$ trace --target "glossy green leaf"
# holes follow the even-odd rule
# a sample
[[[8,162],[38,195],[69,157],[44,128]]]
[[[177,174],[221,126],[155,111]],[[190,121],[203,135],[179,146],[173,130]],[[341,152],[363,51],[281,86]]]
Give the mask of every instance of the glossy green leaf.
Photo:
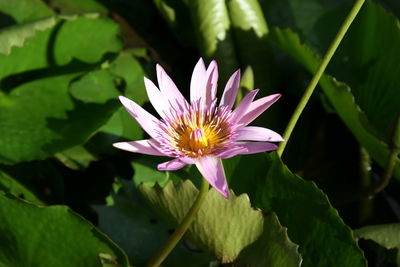
[[[35,161],[20,163],[12,165],[6,165],[0,164],[0,176],[2,176],[2,190],[20,198],[36,204],[50,204],[61,203],[65,200],[64,196],[65,194],[63,178],[59,171],[55,166],[54,162],[50,161]]]
[[[20,0],[16,1],[0,0],[0,13],[6,14],[12,18],[17,23],[22,23],[54,15],[53,10],[46,5],[44,1],[38,0]]]
[[[298,245],[296,245],[290,241],[287,235],[287,229],[281,226],[279,221],[275,213],[269,213],[264,216],[264,229],[263,234],[259,237],[255,243],[244,249],[235,262],[239,266],[250,266],[254,267],[271,266],[301,266],[302,259],[298,251]]]
[[[359,238],[368,239],[372,240],[384,247],[388,249],[395,248],[400,249],[400,223],[394,223],[396,224],[373,225],[363,227],[359,229],[354,230],[355,236]]]
[[[387,145],[373,135],[365,126],[365,122],[361,121],[364,115],[357,104],[356,104],[350,88],[345,84],[339,82],[331,76],[324,74],[321,78],[319,83],[327,97],[339,116],[357,139],[362,146],[366,148],[376,162],[378,162],[381,166],[385,166],[386,161],[389,151]],[[272,38],[279,46],[283,50],[304,66],[307,70],[313,73],[316,69],[321,59],[316,55],[307,47],[301,44],[298,36],[290,30],[281,30],[277,28],[274,29]],[[394,174],[396,177],[400,177],[400,167],[399,165],[394,169]]]
[[[138,61],[133,55],[134,51],[125,51],[120,53],[116,59],[109,65],[109,72],[123,79],[124,81],[124,95],[142,106],[148,100],[146,90],[144,86],[144,78],[146,75],[142,67]],[[143,138],[143,131],[140,126],[130,114],[120,105],[120,108],[101,129],[102,132],[124,138],[130,140],[139,140]]]
[[[36,31],[43,31],[52,27],[56,24],[56,17],[49,17],[43,19],[37,20],[31,23],[21,24],[16,25],[8,27],[0,31],[0,54],[4,54],[7,55],[11,53],[11,48],[15,46],[18,47],[22,47],[26,39],[27,39],[35,35]]]
[[[86,149],[82,146],[76,146],[71,148],[55,154],[55,157],[67,167],[76,170],[83,169],[89,166],[90,163],[96,160],[96,157],[93,155]]]
[[[68,88],[69,82],[75,75],[62,75],[34,81],[23,85],[13,90],[10,95],[0,95],[0,161],[7,163],[12,163],[29,160],[45,158],[55,153],[85,142],[90,137],[93,132],[106,122],[113,112],[118,106],[116,101],[114,100],[103,105],[97,104],[84,104],[73,99],[68,96]]]
[[[162,171],[157,170],[157,165],[168,160],[168,159],[164,158],[149,156],[144,156],[132,162],[132,166],[135,172],[133,179],[136,185],[143,183],[148,184],[146,185],[152,186],[156,183],[165,184],[169,181],[168,172]]]
[[[106,7],[101,4],[100,2],[93,0],[87,0],[83,1],[79,0],[53,0],[48,3],[50,7],[56,10],[61,14],[81,14],[91,12],[95,12],[103,15],[107,15],[108,11]]]
[[[124,252],[107,237],[99,231],[91,224],[64,206],[39,207],[19,200],[11,195],[5,194],[0,192],[0,223],[2,227],[2,231],[0,231],[0,265],[7,266],[23,266],[27,264],[37,266],[87,266],[101,266],[100,253],[108,253],[111,257],[112,261],[118,263],[119,266],[129,266],[128,260]]]
[[[44,158],[74,146],[84,143],[93,133],[106,122],[118,107],[117,100],[105,101],[110,95],[103,96],[98,92],[104,92],[103,84],[93,82],[91,88],[84,88],[101,98],[102,104],[92,103],[83,103],[84,97],[74,92],[78,99],[71,98],[68,88],[72,80],[95,65],[76,62],[71,66],[45,69],[56,61],[61,64],[71,63],[72,58],[93,63],[101,59],[103,55],[121,47],[117,26],[108,19],[98,19],[84,16],[80,17],[74,16],[65,21],[61,21],[55,29],[49,29],[43,32],[38,32],[31,38],[26,41],[23,47],[14,47],[10,55],[0,55],[0,74],[2,90],[0,96],[0,162],[11,163]],[[77,46],[76,39],[82,39]]]
[[[116,192],[111,195],[112,203],[107,206],[94,206],[99,215],[99,228],[112,238],[119,245],[125,250],[129,257],[132,264],[142,266],[155,254],[161,245],[167,242],[171,229],[168,225],[151,212],[149,207],[144,203],[142,198],[132,182],[121,181],[116,188]],[[192,266],[196,267],[206,266],[208,262],[212,260],[211,256],[203,252],[196,250],[192,251],[182,240],[172,252],[163,264],[163,266],[177,267]]]
[[[219,66],[220,74],[222,81],[226,81],[228,78],[238,67],[237,59],[235,54],[235,50],[230,29],[231,24],[228,11],[224,0],[195,0],[189,2],[189,6],[193,20],[193,25],[195,25],[195,32],[197,35],[197,39],[201,53],[204,56],[208,59],[214,59],[218,62],[223,62],[223,65]]]
[[[19,197],[36,204],[44,204],[41,200],[37,198],[30,188],[24,185],[17,180],[0,170],[0,190]]]
[[[113,75],[109,72],[105,70],[97,70],[88,73],[81,77],[77,80],[73,81],[69,87],[69,91],[74,98],[86,103],[106,103],[109,99],[118,99],[119,92],[115,86],[117,77]]]
[[[300,266],[301,258],[297,251],[296,246],[290,242],[278,222],[276,217],[265,221],[267,225],[264,225],[264,219],[261,211],[252,208],[247,195],[234,196],[233,191],[231,197],[228,199],[223,198],[217,191],[211,189],[208,193],[199,211],[187,232],[187,237],[200,247],[214,254],[221,262],[226,263],[232,262],[237,258],[240,253],[246,253],[243,249],[257,242],[261,242],[265,250],[262,257],[265,257],[264,261],[274,263],[283,262],[285,266]],[[138,187],[142,193],[154,209],[172,225],[177,225],[184,217],[194,201],[198,191],[189,179],[175,185],[171,182],[162,188],[158,185],[152,188],[142,184]],[[251,251],[250,259],[260,257],[255,251]],[[277,242],[276,246],[269,245],[269,242]],[[249,259],[244,256],[242,259],[246,263]],[[273,230],[274,233],[268,232]],[[267,238],[274,236],[274,238]]]
[[[56,64],[61,65],[67,64],[74,58],[75,58],[87,63],[92,63],[97,62],[101,59],[105,52],[118,52],[122,47],[122,43],[119,37],[119,30],[118,25],[114,23],[110,20],[105,18],[96,18],[96,15],[85,15],[87,16],[77,17],[80,19],[71,20],[64,24],[58,29],[57,36],[54,41],[54,60]]]
[[[102,58],[104,54],[118,51],[122,47],[122,42],[118,35],[119,33],[118,26],[110,20],[105,18],[96,18],[99,16],[91,15],[76,16],[66,16],[57,19],[59,22],[52,27],[44,31],[37,31],[34,36],[26,40],[23,47],[14,47],[9,55],[0,55],[0,79],[12,74],[19,74],[17,81],[31,79],[31,76],[25,77],[21,72],[37,70],[34,76],[37,79],[39,75],[43,75],[44,69],[55,64],[62,65],[68,64],[73,59],[77,59],[86,63],[96,63]],[[76,72],[89,69],[90,65],[80,64],[75,63],[73,71]],[[19,38],[18,27],[13,27],[14,30],[7,33],[8,38]],[[3,81],[1,85],[7,88],[15,86],[16,81],[11,80]],[[71,72],[66,66],[65,69],[52,69],[55,74]],[[35,22],[26,23],[25,26],[37,24]]]
[[[248,192],[255,206],[266,212],[272,211],[276,213],[282,225],[288,228],[288,237],[299,246],[299,251],[303,258],[303,266],[365,266],[366,262],[362,253],[352,235],[351,229],[343,222],[338,213],[331,205],[327,197],[313,182],[305,181],[293,173],[286,167],[274,152],[267,155],[263,154],[249,155],[235,158],[225,165],[228,177],[231,177],[230,184],[233,189],[239,192]]]

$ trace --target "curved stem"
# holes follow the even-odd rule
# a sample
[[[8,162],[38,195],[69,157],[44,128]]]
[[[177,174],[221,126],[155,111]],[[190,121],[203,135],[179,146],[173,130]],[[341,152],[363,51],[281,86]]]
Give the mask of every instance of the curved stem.
[[[187,230],[194,219],[202,204],[209,189],[209,185],[206,179],[202,178],[201,187],[196,199],[188,212],[182,221],[171,236],[167,242],[149,261],[146,266],[149,267],[156,267],[160,265],[171,252],[177,244],[181,239]]]
[[[380,192],[388,185],[393,173],[394,168],[398,160],[398,156],[400,152],[400,115],[396,118],[396,123],[393,131],[391,143],[391,147],[390,152],[387,159],[384,171],[382,176],[376,183],[371,185],[366,191],[365,195],[370,196],[375,195]]]
[[[294,128],[301,114],[309,100],[320,79],[332,57],[343,38],[351,24],[355,18],[362,6],[365,0],[357,0],[343,23],[334,39],[328,49],[317,70],[305,91],[289,122],[282,137],[286,140],[281,143],[277,152],[280,157],[284,150]]]

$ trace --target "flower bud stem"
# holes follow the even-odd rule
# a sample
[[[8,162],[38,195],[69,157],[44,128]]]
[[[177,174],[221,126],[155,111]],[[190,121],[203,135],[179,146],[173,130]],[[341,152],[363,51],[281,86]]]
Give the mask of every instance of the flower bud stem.
[[[284,150],[294,128],[301,114],[309,100],[320,79],[331,59],[342,40],[347,31],[354,20],[365,1],[366,0],[357,0],[343,23],[334,39],[330,45],[316,72],[313,77],[305,91],[289,122],[287,126],[283,135],[285,141],[280,143],[278,151],[277,150],[279,156],[282,156]]]
[[[191,224],[200,208],[207,194],[209,187],[209,185],[206,179],[202,178],[201,187],[196,199],[188,212],[182,221],[175,230],[173,234],[172,234],[167,242],[149,261],[146,266],[149,267],[158,267],[172,251],[183,236]]]

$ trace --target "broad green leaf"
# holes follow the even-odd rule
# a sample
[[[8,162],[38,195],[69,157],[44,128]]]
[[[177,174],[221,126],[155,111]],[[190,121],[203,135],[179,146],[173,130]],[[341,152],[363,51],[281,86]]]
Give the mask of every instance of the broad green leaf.
[[[24,185],[17,180],[0,170],[0,190],[19,197],[36,204],[44,204],[41,200],[37,198],[30,188]]]
[[[109,65],[109,72],[124,79],[125,85],[125,91],[124,95],[137,103],[137,104],[142,105],[148,100],[143,80],[146,75],[142,67],[136,58],[131,54],[135,51],[125,51],[120,53],[116,59]],[[140,126],[135,120],[121,105],[119,111],[115,112],[108,122],[101,129],[102,132],[131,140],[139,140],[143,138],[143,131]]]
[[[121,46],[116,24],[107,19],[73,16],[65,20],[61,20],[56,28],[37,33],[25,42],[22,48],[14,47],[10,55],[0,55],[0,75],[3,92],[0,93],[0,162],[7,163],[12,163],[44,158],[64,150],[83,143],[100,127],[105,123],[118,107],[117,99],[105,102],[105,98],[110,98],[110,94],[100,95],[102,104],[92,103],[87,103],[71,98],[68,88],[71,82],[86,71],[94,68],[105,53],[109,53]],[[54,61],[65,64],[69,63],[73,58],[92,63],[92,65],[75,61],[67,66],[54,66]],[[93,93],[104,92],[104,88],[98,84],[92,83],[91,89]],[[75,95],[84,100],[83,96],[74,91]],[[77,46],[76,40],[81,40]]]
[[[134,169],[134,175],[133,180],[136,185],[143,183],[149,186],[154,186],[155,183],[159,183],[162,185],[166,184],[169,180],[168,172],[162,171],[157,171],[157,165],[168,160],[164,157],[159,157],[147,156],[143,156],[136,160],[132,161],[132,166]]]
[[[239,266],[250,266],[254,267],[273,266],[301,266],[302,259],[298,251],[298,245],[296,245],[290,241],[287,235],[287,229],[281,226],[275,213],[270,213],[264,216],[264,230],[262,234],[255,243],[244,249],[235,262]]]
[[[400,222],[395,224],[373,225],[363,227],[359,229],[353,230],[356,237],[365,239],[369,239],[374,241],[380,245],[388,249],[395,248],[400,249]]]
[[[21,163],[13,165],[4,165],[0,164],[0,174],[3,186],[1,186],[3,191],[10,193],[20,198],[36,204],[52,204],[64,202],[64,182],[62,176],[59,171],[55,166],[53,162],[49,160],[50,161],[34,161]]]
[[[361,122],[364,115],[356,103],[351,90],[347,85],[339,82],[331,76],[324,74],[321,78],[319,84],[339,116],[357,139],[362,146],[366,148],[375,161],[379,163],[382,167],[385,166],[387,157],[389,152],[387,145],[377,138],[365,127],[365,123]],[[272,37],[278,46],[306,68],[309,72],[314,73],[321,59],[316,55],[307,47],[301,44],[298,36],[290,30],[281,30],[277,28],[273,31]],[[394,171],[394,175],[399,178],[400,176],[400,167],[398,164]]]
[[[105,123],[118,106],[115,100],[108,102],[104,105],[96,104],[84,104],[75,100],[68,96],[68,89],[69,81],[75,76],[70,74],[51,77],[26,83],[19,87],[14,89],[9,95],[0,95],[0,161],[7,163],[12,163],[44,158],[74,146],[85,142],[92,134],[97,129]]]
[[[56,17],[49,17],[43,19],[37,20],[33,22],[24,24],[20,24],[8,27],[0,31],[0,54],[4,54],[6,55],[10,54],[12,46],[22,47],[26,39],[27,39],[35,35],[36,31],[43,31],[52,27],[56,24]]]
[[[107,15],[108,11],[106,7],[101,4],[97,1],[93,0],[83,0],[85,1],[77,0],[53,0],[48,3],[50,7],[54,9],[59,11],[59,14],[81,14],[91,12],[95,12],[103,15]]]
[[[171,228],[150,211],[150,209],[143,201],[139,193],[132,182],[121,181],[118,185],[116,192],[109,196],[112,200],[110,205],[106,206],[93,206],[99,215],[99,228],[109,236],[120,246],[125,250],[129,257],[132,264],[142,266],[155,254],[162,244],[166,243],[170,234]],[[179,267],[180,266],[205,266],[212,260],[211,256],[203,252],[197,251],[191,251],[185,244],[182,240],[172,252],[163,264],[163,266]]]
[[[218,192],[212,189],[208,193],[199,211],[187,232],[187,237],[200,247],[212,253],[223,263],[233,262],[238,257],[240,253],[248,253],[242,250],[252,244],[258,247],[254,242],[261,242],[265,248],[262,261],[276,263],[280,262],[285,263],[284,266],[300,266],[301,258],[297,251],[296,246],[288,240],[276,218],[267,219],[265,226],[262,212],[252,208],[247,195],[235,196],[232,191],[232,196],[228,199],[223,198]],[[154,209],[172,225],[177,225],[184,217],[194,201],[198,192],[195,186],[188,180],[175,185],[171,182],[162,188],[158,185],[151,187],[141,184],[139,189]],[[255,251],[251,251],[251,257],[260,257]],[[246,264],[249,259],[245,256],[242,259]],[[277,242],[276,246],[270,245],[269,242]],[[268,232],[279,230],[274,233]],[[267,238],[274,236],[272,239]]]
[[[230,29],[231,25],[228,11],[224,0],[194,0],[189,2],[190,13],[191,12],[199,46],[202,55],[209,59],[214,59],[218,62],[223,62],[224,64],[219,66],[220,74],[223,82],[227,80],[230,74],[238,68],[234,45],[232,39],[232,35]]]
[[[69,91],[74,98],[86,103],[97,103],[102,104],[106,102],[111,99],[117,99],[119,92],[116,87],[117,77],[113,75],[109,72],[105,70],[95,70],[84,75],[77,80],[73,81],[69,87]]]
[[[36,70],[34,78],[45,73],[49,75],[44,69],[55,64],[62,65],[68,64],[73,59],[77,59],[86,63],[96,63],[102,58],[104,54],[118,51],[122,47],[122,42],[118,35],[119,33],[118,26],[110,20],[105,18],[97,18],[94,16],[84,15],[86,16],[65,16],[56,20],[60,21],[52,27],[44,31],[36,31],[36,35],[24,41],[24,47],[14,47],[9,55],[0,55],[0,79],[12,74],[19,74],[16,80],[21,80],[32,79],[27,73],[25,77],[21,72]],[[70,69],[51,69],[56,73],[87,70],[90,65],[75,63],[74,68]],[[19,34],[18,26],[7,32],[8,39],[5,42],[9,39]],[[17,81],[7,80],[9,82],[2,81],[2,87],[8,88]],[[37,23],[31,22],[23,25],[26,27],[31,27]]]
[[[93,155],[82,146],[76,146],[71,148],[55,154],[55,157],[67,167],[76,170],[83,169],[89,166],[90,163],[96,160],[96,157]]]
[[[100,253],[106,253],[111,255],[112,261],[120,266],[129,266],[127,257],[123,251],[106,236],[99,231],[91,224],[65,206],[61,206],[41,207],[29,204],[14,197],[0,192],[0,224],[2,228],[0,232],[0,265],[5,266],[23,266],[27,265],[38,266],[101,266]]]
[[[271,93],[270,90],[274,89],[273,72],[273,66],[274,64],[270,45],[267,38],[269,30],[258,0],[228,0],[227,5],[232,26],[233,36],[235,43],[235,49],[239,57],[241,65],[246,67],[251,66],[255,73],[255,84],[256,88],[261,88],[264,95]]]
[[[59,65],[63,65],[69,63],[74,58],[75,58],[87,63],[93,63],[97,62],[101,59],[105,52],[118,52],[122,47],[122,43],[119,37],[119,29],[117,24],[113,23],[110,19],[104,18],[96,18],[96,16],[82,16],[75,20],[71,20],[63,24],[58,30],[57,35],[54,41],[54,50],[53,54],[55,63]]]
[[[0,13],[6,14],[14,19],[18,23],[22,23],[54,15],[53,10],[46,5],[44,1],[38,0],[22,0],[14,1],[4,0],[0,0]]]
[[[266,212],[272,211],[276,213],[282,225],[288,228],[288,236],[295,243],[299,245],[299,251],[303,258],[303,266],[367,266],[362,253],[352,235],[351,229],[344,224],[337,211],[331,205],[327,197],[313,182],[305,181],[293,173],[286,167],[275,153],[271,153],[267,156],[260,154],[243,156],[225,164],[231,187],[238,192],[248,192],[255,206]]]

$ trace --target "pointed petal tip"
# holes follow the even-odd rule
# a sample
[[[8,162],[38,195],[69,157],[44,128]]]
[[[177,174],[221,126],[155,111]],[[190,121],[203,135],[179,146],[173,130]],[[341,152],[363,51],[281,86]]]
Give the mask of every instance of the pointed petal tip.
[[[227,190],[226,190],[222,192],[221,193],[224,198],[228,199],[230,197],[230,193],[228,188]]]
[[[274,96],[278,99],[283,95],[279,93],[275,94],[272,94],[271,97]]]

